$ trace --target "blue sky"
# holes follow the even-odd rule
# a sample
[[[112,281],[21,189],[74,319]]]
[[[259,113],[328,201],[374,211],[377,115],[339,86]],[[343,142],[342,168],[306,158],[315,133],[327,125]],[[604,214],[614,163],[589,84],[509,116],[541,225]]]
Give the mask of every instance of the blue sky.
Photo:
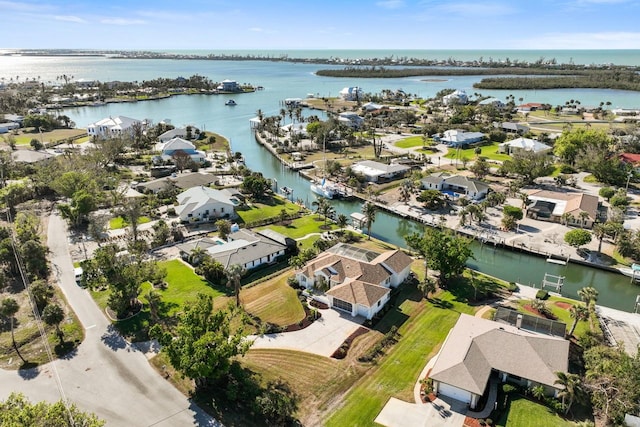
[[[108,0],[0,0],[0,48],[167,49],[429,49],[640,49],[640,0],[495,0],[491,1],[391,0],[368,1],[352,0],[295,1],[279,0],[171,0]]]

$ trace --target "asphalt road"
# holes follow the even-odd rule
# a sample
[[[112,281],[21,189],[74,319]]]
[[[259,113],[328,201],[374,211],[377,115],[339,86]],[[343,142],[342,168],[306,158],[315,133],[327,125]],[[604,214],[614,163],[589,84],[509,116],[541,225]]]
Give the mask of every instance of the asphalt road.
[[[58,401],[62,396],[55,373],[57,371],[64,395],[81,409],[92,412],[106,421],[108,426],[222,426],[219,422],[213,419],[166,381],[151,367],[144,354],[127,343],[112,327],[86,290],[77,286],[74,279],[72,262],[68,249],[68,238],[66,225],[58,214],[54,213],[49,217],[48,238],[52,266],[61,288],[74,309],[86,331],[85,339],[75,352],[62,359],[34,369],[18,371],[0,371],[0,399],[4,399],[13,391],[22,392],[33,401]]]

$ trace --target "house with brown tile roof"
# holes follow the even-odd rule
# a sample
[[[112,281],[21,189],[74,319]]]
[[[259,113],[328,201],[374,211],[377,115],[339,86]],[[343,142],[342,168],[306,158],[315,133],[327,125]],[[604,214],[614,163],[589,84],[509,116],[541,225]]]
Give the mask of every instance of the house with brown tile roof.
[[[433,382],[435,394],[449,397],[469,404],[470,408],[474,409],[481,397],[488,389],[490,380],[515,383],[525,387],[540,385],[544,387],[546,394],[556,396],[562,388],[554,383],[557,379],[556,372],[568,372],[569,341],[559,337],[541,334],[510,325],[468,315],[461,314],[456,324],[450,331],[438,354],[429,375]]]
[[[411,257],[398,250],[379,253],[351,245],[340,243],[317,256],[296,273],[296,278],[301,285],[307,288],[317,287],[319,288],[328,287],[326,294],[331,307],[349,312],[353,316],[360,315],[370,319],[381,310],[389,299],[391,287],[396,287],[408,277],[412,261]]]
[[[564,223],[585,228],[591,228],[598,217],[599,197],[582,193],[564,192],[560,192],[545,190],[534,190],[528,193],[528,198],[532,203],[527,206],[527,216],[534,219],[544,220],[554,222]]]

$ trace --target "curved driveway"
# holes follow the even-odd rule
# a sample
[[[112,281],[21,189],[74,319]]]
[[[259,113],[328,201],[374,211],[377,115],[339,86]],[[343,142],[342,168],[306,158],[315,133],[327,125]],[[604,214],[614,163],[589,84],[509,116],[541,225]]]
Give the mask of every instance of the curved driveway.
[[[34,369],[18,371],[0,371],[0,399],[4,399],[13,391],[22,392],[33,401],[57,401],[62,397],[54,374],[57,369],[65,396],[82,410],[94,412],[99,417],[106,420],[108,426],[222,426],[166,381],[151,367],[144,354],[127,343],[112,327],[86,290],[79,287],[75,284],[71,259],[68,249],[68,237],[65,223],[57,213],[53,213],[49,218],[48,237],[52,266],[61,288],[85,329],[85,339],[76,352],[62,359]]]

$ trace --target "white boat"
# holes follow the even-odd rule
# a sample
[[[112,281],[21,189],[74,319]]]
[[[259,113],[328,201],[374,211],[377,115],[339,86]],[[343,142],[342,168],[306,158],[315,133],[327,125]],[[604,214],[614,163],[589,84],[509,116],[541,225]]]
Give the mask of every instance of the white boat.
[[[225,102],[225,105],[230,106],[234,106],[238,104],[232,99],[230,99]]]
[[[624,275],[633,279],[640,280],[640,264],[635,264],[635,263],[629,268],[624,267],[622,268],[618,268],[619,271]]]
[[[328,199],[333,199],[333,198],[341,196],[341,193],[338,186],[334,183],[327,181],[323,178],[320,183],[314,182],[310,185],[311,191],[315,193]]]

